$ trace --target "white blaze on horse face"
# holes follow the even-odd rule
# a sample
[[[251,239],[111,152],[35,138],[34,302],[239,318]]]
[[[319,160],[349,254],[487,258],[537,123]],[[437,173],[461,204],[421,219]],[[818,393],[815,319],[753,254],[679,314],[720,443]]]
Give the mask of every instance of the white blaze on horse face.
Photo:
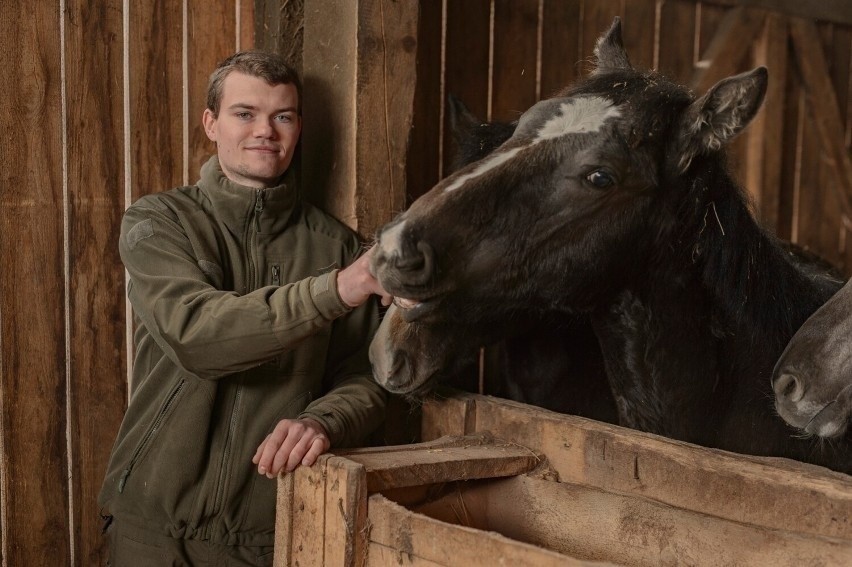
[[[397,251],[401,249],[401,237],[406,223],[405,219],[387,229],[382,231],[378,242],[379,250],[385,255],[389,257],[397,255]]]
[[[471,171],[458,177],[449,185],[445,188],[445,192],[450,192],[462,186],[469,180],[475,178],[492,169],[512,159],[523,147],[517,147],[510,150],[492,154],[489,158],[482,162]]]
[[[511,160],[522,150],[546,140],[562,137],[568,135],[598,132],[608,120],[622,115],[619,108],[606,98],[594,96],[580,96],[561,103],[556,99],[542,101],[533,106],[521,119],[515,134],[522,133],[533,128],[535,123],[544,115],[551,115],[536,132],[529,144],[515,147],[509,150],[494,153],[469,172],[459,176],[445,188],[445,192],[451,192],[461,187],[469,181]],[[554,108],[558,103],[558,108],[554,113]]]
[[[538,130],[538,134],[532,143],[537,143],[544,140],[561,137],[569,134],[588,133],[599,131],[608,119],[617,117],[621,115],[620,110],[610,100],[595,96],[578,97],[560,104],[558,114],[545,122],[543,126]]]

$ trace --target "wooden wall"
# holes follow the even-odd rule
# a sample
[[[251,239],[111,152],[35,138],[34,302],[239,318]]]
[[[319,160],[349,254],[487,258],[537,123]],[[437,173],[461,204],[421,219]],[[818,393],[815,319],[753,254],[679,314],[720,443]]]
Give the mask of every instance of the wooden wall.
[[[128,313],[116,240],[122,210],[141,195],[195,180],[200,165],[212,150],[200,126],[206,77],[216,62],[239,47],[261,46],[283,52],[300,68],[303,17],[301,0],[64,0],[8,0],[0,11],[0,64],[7,76],[0,84],[0,360],[0,551],[4,565],[81,565],[104,565],[105,553],[95,500],[111,445],[127,401]],[[683,80],[695,80],[715,33],[729,25],[735,0],[701,3],[687,0],[421,0],[417,42],[401,30],[413,21],[395,22],[391,0],[358,0],[365,8],[357,17],[382,17],[381,25],[360,29],[380,59],[399,48],[417,53],[416,95],[407,164],[409,198],[421,194],[440,177],[447,152],[443,105],[445,94],[453,91],[483,118],[512,119],[531,104],[581,74],[595,39],[617,13],[623,17],[627,45],[634,63],[656,67]],[[772,191],[755,191],[763,214],[787,235],[851,266],[836,172],[849,157],[852,18],[847,0],[777,1],[787,11],[763,20],[743,64],[773,57],[770,72],[785,77],[761,144],[741,142],[742,157],[761,148],[779,148],[764,158],[778,165],[750,181]],[[826,68],[801,69],[801,48],[814,38],[787,16],[798,10],[798,16],[813,14]],[[813,98],[824,103],[825,93],[814,89],[822,76],[835,90],[836,121],[814,112]],[[365,237],[385,219],[358,208],[355,223]],[[381,69],[385,94],[397,95],[396,73],[387,61]],[[404,187],[395,184],[380,215],[390,216]],[[362,171],[372,199],[380,198],[383,185]],[[361,144],[368,144],[370,114],[361,118]],[[844,151],[827,151],[825,140],[839,137]],[[730,36],[726,45],[737,44],[744,34]],[[352,96],[371,96],[369,89]]]
[[[625,45],[634,66],[656,69],[702,93],[719,78],[763,64],[769,67],[771,84],[766,104],[759,118],[735,144],[732,165],[755,199],[756,211],[770,229],[817,252],[852,274],[852,240],[847,246],[852,188],[852,166],[848,157],[852,130],[849,62],[852,58],[852,4],[845,0],[586,0],[447,0],[421,3],[417,88],[408,166],[409,202],[427,190],[446,172],[452,149],[444,103],[449,92],[457,96],[481,119],[511,121],[532,104],[587,73],[596,39],[609,27],[614,16],[621,16]]]
[[[217,61],[254,41],[252,2],[185,0],[71,0],[30,2],[18,0],[5,2],[0,13],[0,64],[6,77],[0,83],[0,261],[0,510],[2,565],[105,565],[106,557],[96,499],[106,463],[127,399],[127,333],[123,270],[116,248],[122,210],[139,196],[195,180],[200,164],[212,150],[200,125],[208,75]]]

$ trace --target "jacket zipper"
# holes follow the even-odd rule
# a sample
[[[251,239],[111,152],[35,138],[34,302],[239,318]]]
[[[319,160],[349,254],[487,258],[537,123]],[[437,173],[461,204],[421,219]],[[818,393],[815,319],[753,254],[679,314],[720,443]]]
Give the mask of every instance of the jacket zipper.
[[[276,264],[271,266],[272,272],[272,285],[277,286],[281,286],[281,269],[279,265]]]
[[[223,447],[222,454],[212,510],[212,517],[218,515],[224,499],[225,489],[230,478],[229,463],[230,459],[231,447],[236,434],[239,408],[242,394],[242,386],[238,384],[234,396],[234,403]],[[208,528],[208,537],[211,537],[214,526],[211,524]]]
[[[122,493],[129,475],[133,469],[144,450],[155,434],[184,385],[184,380],[181,380],[169,395],[157,416],[151,426],[146,432],[136,449],[127,466],[122,473],[118,485],[118,493]]]
[[[263,189],[256,189],[256,198],[254,210],[255,216],[255,227],[257,232],[260,232],[261,228],[260,221],[264,203],[263,202]]]

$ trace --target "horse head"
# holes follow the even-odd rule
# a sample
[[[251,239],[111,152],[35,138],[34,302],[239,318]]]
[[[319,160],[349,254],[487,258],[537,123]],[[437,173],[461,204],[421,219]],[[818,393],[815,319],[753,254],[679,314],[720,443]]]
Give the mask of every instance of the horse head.
[[[678,216],[684,193],[695,189],[680,178],[688,170],[702,167],[704,156],[713,155],[754,117],[763,99],[768,74],[763,68],[725,79],[696,100],[688,90],[655,73],[633,70],[622,43],[618,18],[595,46],[597,65],[588,79],[530,107],[520,118],[510,137],[491,153],[449,175],[379,232],[372,268],[382,285],[398,299],[391,321],[469,325],[481,321],[509,321],[521,311],[589,312],[612,298],[634,274],[641,273],[652,262],[662,239],[679,244],[676,223],[666,219]],[[430,378],[424,374],[400,377],[395,366],[387,366],[390,355],[373,358],[377,381],[403,392],[417,390]],[[371,352],[393,352],[394,345],[382,344],[388,334],[378,336]],[[681,243],[688,258],[692,243]],[[708,203],[713,195],[699,195]]]
[[[776,364],[772,379],[777,413],[788,423],[810,435],[828,438],[840,437],[845,434],[852,416],[852,343],[848,340],[852,332],[852,283],[848,283],[813,314],[794,335]]]

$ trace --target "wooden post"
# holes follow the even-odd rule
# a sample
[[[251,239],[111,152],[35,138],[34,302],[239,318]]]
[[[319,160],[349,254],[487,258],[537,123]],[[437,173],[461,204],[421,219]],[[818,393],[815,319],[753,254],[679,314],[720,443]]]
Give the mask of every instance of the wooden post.
[[[305,0],[305,17],[303,67],[304,71],[303,188],[305,197],[369,239],[378,228],[405,207],[405,162],[411,123],[416,74],[415,67],[418,2],[414,0]]]

